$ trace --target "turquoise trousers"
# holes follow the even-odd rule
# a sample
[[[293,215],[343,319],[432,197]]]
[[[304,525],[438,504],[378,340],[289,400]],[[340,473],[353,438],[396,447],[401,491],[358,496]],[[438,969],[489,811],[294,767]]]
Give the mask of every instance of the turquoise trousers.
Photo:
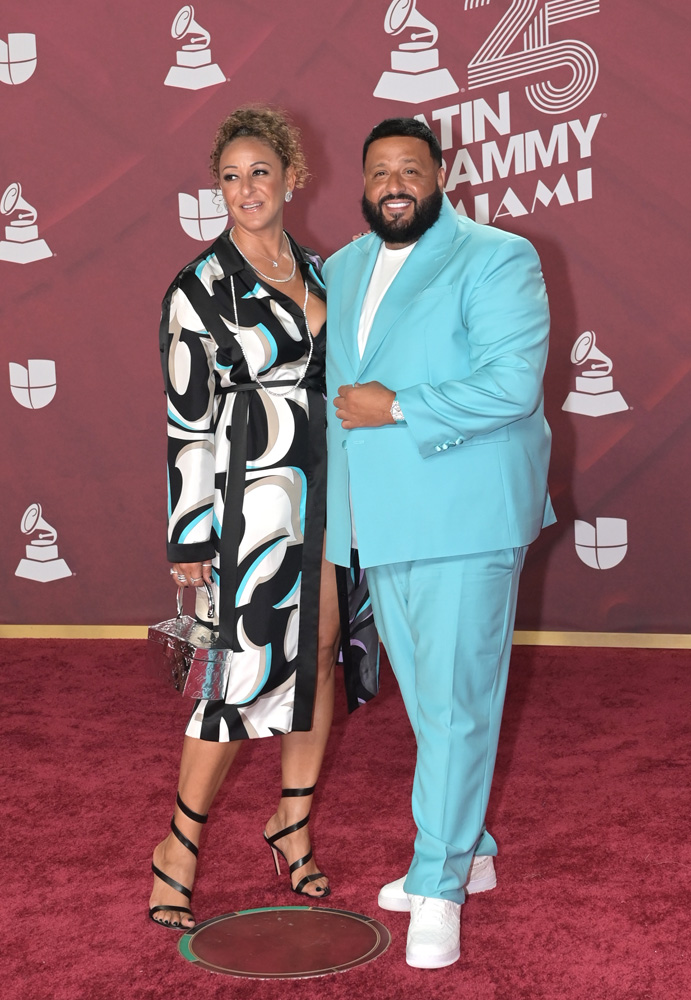
[[[484,825],[496,755],[508,673],[520,573],[527,547],[460,556],[381,565],[366,569],[376,625],[392,665],[417,742],[417,755],[412,798],[413,815],[417,828],[413,860],[404,885],[406,892],[463,903],[465,897],[464,886],[474,854],[495,855],[498,847]]]

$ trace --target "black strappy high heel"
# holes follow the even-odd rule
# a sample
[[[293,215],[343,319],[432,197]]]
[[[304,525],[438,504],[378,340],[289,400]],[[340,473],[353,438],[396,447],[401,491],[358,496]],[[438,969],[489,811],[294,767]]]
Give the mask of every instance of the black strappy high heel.
[[[159,920],[155,918],[154,914],[160,911],[173,911],[183,914],[188,914],[194,919],[192,911],[187,907],[169,904],[162,904],[149,908],[149,917],[157,924],[179,930],[183,925],[179,922],[174,922]],[[154,874],[169,886],[191,900],[192,890],[186,887],[159,869],[152,861],[151,869]],[[174,835],[182,845],[198,858],[199,848],[181,832],[175,823],[173,815],[170,826]],[[196,823],[203,824],[207,823],[208,815],[201,815],[193,811],[184,804],[178,791],[176,798],[177,805],[183,814]]]
[[[291,890],[297,894],[314,898],[324,898],[331,893],[330,887],[316,887],[317,893],[304,892],[304,887],[309,883],[325,877],[323,873],[319,872],[304,876],[293,888],[292,881],[292,874],[311,860],[313,856],[312,848],[306,855],[289,865],[289,875],[291,879]],[[280,868],[279,853],[287,863],[287,859],[282,849],[275,846],[277,841],[307,825],[310,817],[310,812],[306,817],[269,837],[264,831],[264,838],[271,850],[277,875],[281,874]],[[290,797],[307,796],[313,794],[316,785],[309,788],[289,789],[282,789],[282,797]]]

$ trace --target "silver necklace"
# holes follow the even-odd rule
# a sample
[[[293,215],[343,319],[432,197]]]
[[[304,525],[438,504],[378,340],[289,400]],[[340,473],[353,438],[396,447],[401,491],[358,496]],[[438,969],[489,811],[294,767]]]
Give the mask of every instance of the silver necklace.
[[[265,385],[251,366],[243,345],[241,330],[239,322],[234,281],[234,276],[230,275],[230,280],[238,343],[249,374],[252,381],[267,394],[281,398],[300,387],[307,373],[313,354],[314,341],[309,324],[306,311],[309,293],[307,282],[305,280],[305,297],[302,310],[309,342],[309,351],[305,368],[295,384],[291,384],[283,391],[277,391]]]
[[[265,259],[269,260],[274,268],[278,268],[280,258],[283,252],[283,244],[286,243],[288,244],[289,252],[290,254],[290,245],[288,242],[287,237],[284,230],[283,235],[282,246],[277,259],[275,260],[268,256],[255,251],[258,255],[263,257]]]
[[[292,261],[292,269],[290,275],[286,278],[281,279],[274,276],[267,275],[259,270],[247,257],[236,243],[233,235],[235,227],[232,227],[229,233],[229,237],[235,248],[240,254],[252,270],[270,282],[281,283],[287,283],[291,281],[295,275],[296,271],[296,259],[292,251],[292,248],[284,231],[284,238],[288,244],[289,251]],[[274,262],[273,259],[267,257],[272,263],[274,267],[278,267],[278,261]]]

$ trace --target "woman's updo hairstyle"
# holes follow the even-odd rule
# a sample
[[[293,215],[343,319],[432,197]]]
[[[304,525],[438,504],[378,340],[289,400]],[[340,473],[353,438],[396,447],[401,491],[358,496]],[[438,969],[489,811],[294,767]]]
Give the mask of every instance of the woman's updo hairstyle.
[[[284,169],[292,166],[296,172],[296,188],[303,188],[309,178],[306,161],[302,147],[300,130],[290,121],[285,112],[265,106],[247,105],[237,109],[221,123],[216,133],[210,157],[210,168],[215,183],[219,184],[219,166],[221,154],[226,145],[235,139],[242,137],[256,138],[269,144],[282,162]]]

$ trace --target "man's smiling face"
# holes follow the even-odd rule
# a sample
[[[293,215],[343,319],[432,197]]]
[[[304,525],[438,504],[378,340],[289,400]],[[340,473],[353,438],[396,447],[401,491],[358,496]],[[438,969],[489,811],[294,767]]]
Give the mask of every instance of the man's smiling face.
[[[390,246],[404,246],[416,240],[437,221],[441,207],[445,171],[434,162],[428,143],[421,139],[407,136],[390,136],[373,141],[367,151],[364,169],[364,192],[362,202],[363,215],[373,231]]]

